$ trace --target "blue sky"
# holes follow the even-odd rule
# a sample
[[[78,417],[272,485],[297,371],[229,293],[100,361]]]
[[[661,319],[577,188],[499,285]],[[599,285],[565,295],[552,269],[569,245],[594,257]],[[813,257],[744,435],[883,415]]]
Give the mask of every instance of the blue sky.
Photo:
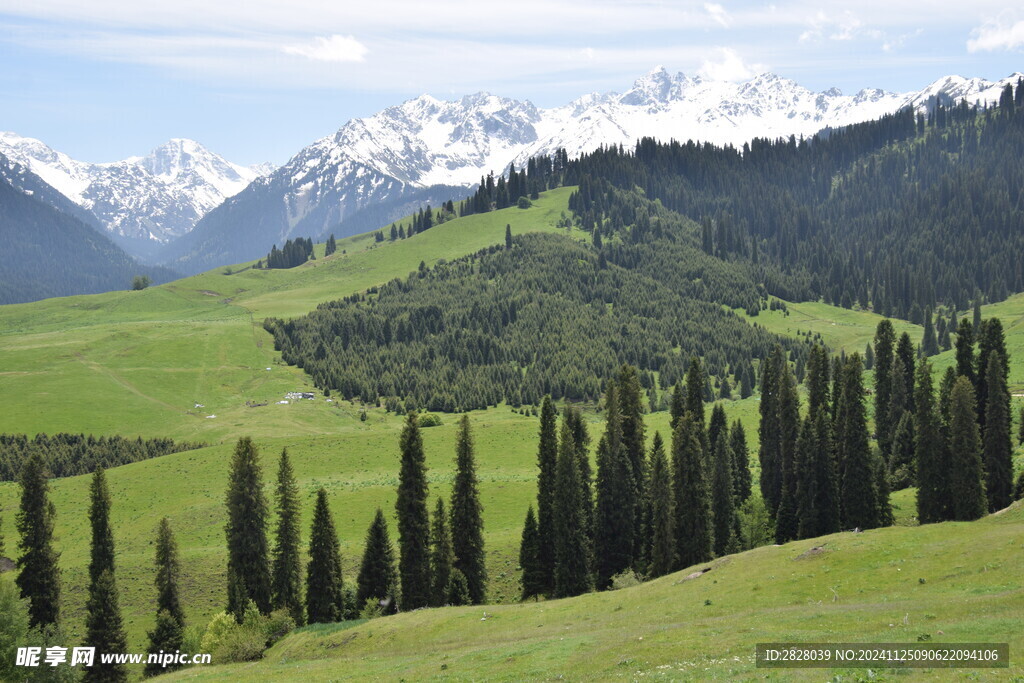
[[[903,2],[872,0],[853,2],[678,2],[647,0],[518,0],[514,2],[376,0],[367,4],[336,0],[127,2],[123,0],[0,0],[0,129],[38,138],[78,159],[103,162],[143,154],[171,137],[190,137],[237,163],[283,162],[301,147],[356,118],[425,92],[447,99],[482,90],[554,107],[589,91],[626,90],[634,79],[659,64],[670,70],[738,80],[770,70],[816,91],[835,86],[849,93],[869,86],[895,91],[915,90],[948,73],[996,79],[1024,69],[1024,6],[1005,2]]]

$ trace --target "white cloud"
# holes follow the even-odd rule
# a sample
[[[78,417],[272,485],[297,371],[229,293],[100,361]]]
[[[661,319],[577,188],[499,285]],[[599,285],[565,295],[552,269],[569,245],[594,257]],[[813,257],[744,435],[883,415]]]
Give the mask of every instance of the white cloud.
[[[726,28],[729,27],[732,22],[731,17],[721,4],[713,3],[705,3],[703,7],[715,22]]]
[[[333,35],[328,37],[314,37],[312,41],[301,44],[286,45],[281,48],[283,53],[302,56],[314,61],[335,62],[363,62],[368,48],[351,36]]]
[[[971,31],[971,37],[967,42],[967,50],[971,53],[984,51],[989,52],[999,50],[1013,50],[1024,46],[1024,20],[1013,21],[1008,15],[1004,14],[983,24]]]
[[[750,79],[755,75],[766,70],[763,64],[745,64],[735,49],[722,47],[716,49],[717,59],[707,59],[701,64],[697,75],[714,80],[737,81]]]

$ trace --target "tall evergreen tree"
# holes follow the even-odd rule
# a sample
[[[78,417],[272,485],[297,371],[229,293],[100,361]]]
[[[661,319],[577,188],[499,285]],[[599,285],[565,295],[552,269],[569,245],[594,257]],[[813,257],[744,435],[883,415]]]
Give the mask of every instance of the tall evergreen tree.
[[[809,351],[805,383],[808,393],[808,415],[814,417],[821,411],[828,411],[830,404],[829,377],[830,365],[826,351],[823,346],[817,344]]]
[[[712,517],[714,528],[714,552],[718,556],[737,552],[739,548],[736,530],[738,526],[733,489],[733,469],[732,456],[728,441],[727,429],[722,429],[718,434],[714,449],[713,458],[714,467],[712,481]]]
[[[998,318],[992,318],[984,321],[976,335],[978,344],[978,348],[975,386],[979,424],[984,434],[988,406],[988,385],[987,372],[989,362],[992,356],[999,356],[1001,365],[1001,375],[1004,385],[1008,380],[1008,365],[1009,361],[1002,324]],[[1005,409],[1008,416],[1010,411],[1009,400],[1009,391],[999,394],[1006,403]]]
[[[545,396],[541,406],[538,457],[539,474],[538,479],[537,516],[539,538],[540,566],[546,582],[545,594],[551,594],[554,588],[553,510],[555,496],[555,484],[558,447],[557,434],[557,414],[550,396]]]
[[[108,568],[102,571],[90,587],[86,608],[86,632],[83,644],[89,647],[95,647],[98,653],[122,653],[127,651],[127,642],[119,607],[118,594],[113,571]],[[83,682],[114,683],[128,680],[127,668],[124,663],[112,662],[104,662],[97,656],[93,666],[84,669]]]
[[[797,446],[796,468],[797,478],[795,495],[796,505],[796,531],[793,538],[808,538],[820,535],[819,528],[820,513],[816,507],[818,502],[817,487],[818,482],[813,450],[816,444],[814,436],[814,420],[809,416],[806,420],[802,421]]]
[[[701,444],[692,416],[688,412],[679,422],[673,440],[673,464],[675,492],[675,513],[677,568],[683,568],[711,559],[713,550],[713,530],[710,492],[705,471]]]
[[[622,416],[621,422],[622,442],[628,460],[631,477],[630,493],[633,500],[629,503],[634,511],[634,525],[631,542],[634,556],[634,564],[641,559],[643,516],[644,503],[646,498],[646,479],[645,428],[643,417],[643,392],[635,366],[624,365],[620,370],[617,380],[618,388],[619,409]]]
[[[778,507],[776,513],[776,542],[780,544],[796,538],[799,527],[797,491],[797,480],[798,472],[796,460],[800,426],[799,409],[799,398],[793,376],[788,365],[783,364],[778,386],[778,395],[779,449],[778,453],[781,482]]]
[[[1018,444],[1024,445],[1024,407],[1022,407],[1019,414],[1018,425],[1019,423],[1018,440]]]
[[[90,504],[89,515],[91,530],[90,582],[87,609],[85,645],[95,647],[98,652],[125,652],[127,648],[126,637],[118,602],[118,595],[114,574],[114,543],[110,520],[111,501],[104,471],[102,467],[94,472],[90,488]],[[86,669],[83,677],[85,681],[127,681],[127,669],[124,663],[112,663],[96,662],[93,666]]]
[[[915,363],[917,353],[908,333],[904,332],[898,340],[894,362],[894,366],[898,361],[903,370],[903,393],[905,397],[904,409],[912,410]],[[890,437],[901,415],[894,415],[890,413]],[[894,385],[893,391],[897,390]]]
[[[594,538],[597,587],[603,589],[608,587],[613,577],[631,566],[633,558],[633,536],[636,510],[631,465],[622,436],[622,417],[619,407],[616,384],[610,383],[606,404],[607,419],[605,432],[598,446],[598,463]]]
[[[854,354],[847,359],[842,371],[841,397],[836,420],[835,437],[840,483],[842,527],[846,529],[858,528],[866,529],[878,526],[878,494],[866,420],[860,358],[858,354]],[[876,348],[876,370],[878,366],[879,355]]]
[[[522,572],[522,588],[521,599],[526,600],[543,594],[546,589],[546,581],[540,566],[539,547],[539,533],[532,505],[528,509],[527,515],[525,519],[520,548],[519,561]]]
[[[737,509],[752,493],[752,478],[750,470],[748,448],[744,429],[740,420],[736,419],[730,429],[730,445],[733,457],[734,467],[734,486],[735,498]]]
[[[557,463],[556,495],[554,509],[555,575],[555,597],[575,596],[591,590],[591,566],[589,549],[584,527],[583,503],[580,499],[579,471],[574,442],[569,425],[563,421],[561,431],[561,439]],[[622,529],[627,534],[632,534],[632,526]],[[631,483],[627,478],[623,483],[627,488]]]
[[[298,625],[304,623],[303,602],[301,592],[301,580],[300,520],[301,512],[298,486],[288,454],[287,449],[283,449],[280,458],[277,478],[276,499],[277,523],[272,558],[272,606],[276,609],[286,609]]]
[[[704,407],[705,389],[705,375],[699,360],[695,356],[691,360],[686,376],[686,396],[685,409],[688,414],[692,415],[693,423],[693,428],[701,443],[706,466],[710,465],[711,450],[706,427]]]
[[[261,613],[269,613],[271,606],[271,582],[266,531],[267,504],[263,491],[262,474],[258,459],[258,450],[249,437],[241,437],[236,445],[232,459],[226,501],[228,513],[228,521],[225,527],[228,553],[228,610],[240,623],[249,600],[254,601]]]
[[[1013,474],[1012,447],[1010,430],[1009,395],[1003,370],[1003,359],[997,352],[989,355],[986,374],[987,402],[983,438],[984,466],[988,511],[993,512],[1003,509],[1013,501]]]
[[[432,521],[431,538],[431,551],[432,605],[437,607],[444,606],[447,602],[451,586],[452,574],[454,567],[454,553],[452,545],[452,537],[449,531],[447,521],[443,498],[438,497]]]
[[[977,519],[985,514],[988,508],[985,494],[983,465],[981,453],[981,441],[977,422],[974,389],[967,377],[961,376],[957,380],[950,394],[950,417],[948,451],[950,458],[949,480],[950,484],[949,519],[964,521]]]
[[[799,505],[798,510],[799,521],[798,538],[809,538],[840,531],[840,499],[837,471],[832,440],[832,423],[826,410],[819,410],[814,417],[809,416],[802,429],[798,446],[799,460],[803,465],[804,472],[797,482],[803,486],[798,495]]]
[[[883,453],[888,453],[890,449],[890,432],[894,427],[889,415],[891,400],[893,366],[896,340],[894,328],[890,320],[886,319],[878,323],[875,336],[875,359],[874,363],[875,383],[874,389],[875,405],[875,420],[877,440]],[[840,377],[836,377],[837,383]]]
[[[919,366],[916,375],[914,426],[916,472],[918,489],[917,502],[917,515],[920,523],[938,522],[947,518],[947,507],[950,501],[949,478],[946,444],[942,434],[942,423],[935,404],[931,365],[923,361]]]
[[[960,323],[957,329],[956,352],[956,375],[967,377],[973,386],[976,382],[976,377],[973,344],[974,346],[974,329],[966,316]]]
[[[157,532],[155,560],[156,570],[155,584],[157,591],[157,618],[154,630],[147,633],[149,641],[147,653],[174,652],[181,649],[183,645],[185,619],[179,596],[180,569],[177,546],[168,518],[164,517],[160,521]],[[179,665],[146,664],[144,675],[148,677],[180,668]]]
[[[670,427],[674,433],[679,421],[686,412],[686,391],[683,384],[680,382],[675,385],[670,400]]]
[[[21,495],[19,511],[16,516],[16,529],[20,535],[19,548],[21,553],[17,561],[18,574],[15,580],[21,596],[29,601],[29,627],[43,627],[58,623],[60,606],[60,574],[58,566],[59,554],[53,548],[54,507],[48,499],[48,484],[46,471],[41,454],[37,451],[28,457],[23,464],[20,477]]]
[[[914,417],[910,410],[905,410],[893,434],[892,451],[889,458],[888,467],[889,480],[893,488],[899,490],[914,485],[916,480],[915,459],[915,452]]]
[[[939,353],[939,346],[933,319],[933,312],[931,306],[926,306],[924,316],[924,331],[921,346],[923,354],[927,357],[935,355]]]
[[[387,524],[381,509],[377,508],[374,519],[368,529],[359,573],[357,579],[357,605],[361,610],[369,601],[381,608],[384,613],[394,613],[397,609],[400,585],[395,568],[394,550],[390,541]]]
[[[483,531],[482,506],[480,502],[473,444],[468,415],[464,415],[460,422],[456,451],[456,470],[451,499],[451,529],[454,557],[454,567],[462,572],[465,577],[470,601],[473,605],[486,602],[487,575]]]
[[[728,427],[727,419],[723,405],[720,403],[714,403],[711,414],[708,427],[708,437],[713,449],[714,448],[720,434],[727,431]]]
[[[396,505],[399,537],[399,573],[401,581],[401,607],[408,611],[428,606],[431,600],[431,586],[429,548],[429,518],[426,505],[427,495],[427,478],[422,439],[416,414],[409,412],[400,440],[401,464]]]
[[[584,527],[588,542],[588,547],[592,548],[593,541],[594,507],[592,483],[592,473],[589,456],[589,449],[590,439],[586,423],[583,418],[581,411],[577,408],[571,408],[567,406],[563,413],[563,419],[569,424],[575,446],[578,465],[580,472],[581,499],[584,513]]]
[[[660,433],[656,432],[651,449],[650,482],[649,490],[651,502],[650,564],[648,573],[652,577],[659,577],[672,571],[676,568],[674,503],[672,487],[671,472]]]
[[[332,623],[340,621],[344,618],[345,611],[340,546],[332,516],[328,503],[326,490],[321,488],[317,494],[310,536],[309,555],[310,559],[307,566],[306,585],[306,611],[309,623]]]
[[[759,458],[761,469],[760,486],[763,498],[771,516],[775,516],[780,501],[782,485],[781,468],[781,427],[778,418],[782,364],[786,363],[780,346],[776,346],[768,359],[763,361],[761,371],[762,385],[760,405],[759,438],[760,443]]]

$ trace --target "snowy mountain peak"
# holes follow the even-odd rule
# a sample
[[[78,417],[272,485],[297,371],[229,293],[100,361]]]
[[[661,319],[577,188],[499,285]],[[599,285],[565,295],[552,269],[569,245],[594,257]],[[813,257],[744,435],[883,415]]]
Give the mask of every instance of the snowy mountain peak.
[[[209,211],[228,197],[236,194],[261,174],[258,170],[236,165],[211,152],[194,140],[182,138],[171,139],[145,156],[104,163],[91,163],[75,160],[37,140],[12,133],[0,133],[0,152],[26,167],[75,203],[92,213],[101,224],[130,249],[134,240],[165,242],[188,231]]]

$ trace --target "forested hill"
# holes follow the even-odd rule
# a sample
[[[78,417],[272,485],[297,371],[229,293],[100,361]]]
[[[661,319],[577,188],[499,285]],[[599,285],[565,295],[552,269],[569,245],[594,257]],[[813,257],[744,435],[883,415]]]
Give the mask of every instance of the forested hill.
[[[998,108],[980,110],[961,104],[951,109],[938,106],[927,118],[909,110],[807,140],[757,141],[741,149],[641,140],[631,154],[611,147],[568,163],[565,181],[581,185],[571,206],[593,231],[619,230],[636,222],[625,206],[609,197],[609,187],[636,191],[702,223],[702,248],[707,252],[731,260],[774,265],[803,285],[787,293],[792,298],[817,299],[848,307],[858,303],[884,315],[920,321],[923,310],[945,304],[963,310],[976,298],[998,301],[1024,288],[1024,84],[1006,88]]]
[[[509,247],[419,273],[365,296],[325,304],[308,316],[290,322],[267,321],[285,360],[303,367],[321,387],[367,401],[395,396],[412,400],[407,406],[459,411],[504,401],[534,403],[545,394],[590,400],[600,396],[599,381],[624,362],[639,367],[647,387],[674,385],[691,355],[703,358],[706,371],[729,390],[753,379],[753,358],[763,358],[776,339],[728,312],[739,307],[754,315],[772,295],[791,300],[823,300],[921,322],[926,310],[962,310],[983,297],[995,301],[1024,288],[1024,87],[1007,88],[998,109],[935,108],[927,118],[905,111],[810,140],[757,141],[741,149],[641,140],[631,153],[612,146],[570,162],[563,154],[531,160],[526,169],[482,182],[480,190],[457,208],[463,215],[507,206],[516,197],[559,185],[579,184],[569,203],[577,223],[591,234],[592,246],[581,246],[566,238],[526,236],[509,241]],[[807,346],[789,342],[790,358],[799,365]]]

